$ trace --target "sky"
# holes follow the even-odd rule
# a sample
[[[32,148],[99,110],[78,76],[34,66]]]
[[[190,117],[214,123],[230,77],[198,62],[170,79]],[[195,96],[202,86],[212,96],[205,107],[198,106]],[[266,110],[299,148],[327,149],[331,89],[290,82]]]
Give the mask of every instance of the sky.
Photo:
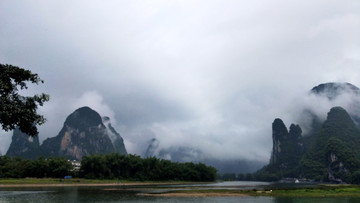
[[[265,161],[269,160],[272,146],[271,124],[275,118],[282,118],[287,126],[294,122],[305,122],[299,116],[302,109],[306,107],[319,110],[319,115],[324,117],[331,106],[347,103],[348,99],[331,102],[320,102],[308,94],[312,87],[325,82],[349,82],[360,87],[360,0],[315,0],[311,1],[295,0],[256,0],[252,1],[238,0],[186,0],[182,1],[154,0],[76,0],[57,0],[53,1],[41,0],[1,0],[0,5],[0,63],[18,66],[38,74],[46,83],[30,87],[24,94],[32,95],[44,92],[50,94],[50,101],[40,108],[38,112],[47,118],[47,123],[40,127],[39,141],[58,135],[67,116],[78,108],[86,105],[97,111],[103,116],[109,116],[113,124],[124,139],[128,153],[142,154],[149,140],[157,138],[160,148],[175,146],[188,146],[200,149],[210,157],[247,159]],[[11,140],[11,132],[0,131],[0,151],[5,154]]]

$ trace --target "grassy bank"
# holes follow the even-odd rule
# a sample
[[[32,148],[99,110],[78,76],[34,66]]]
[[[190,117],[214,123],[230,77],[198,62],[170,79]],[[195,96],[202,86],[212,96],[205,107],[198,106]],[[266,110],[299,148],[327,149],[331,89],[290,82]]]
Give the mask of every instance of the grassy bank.
[[[274,190],[270,193],[265,193],[264,195],[274,196],[295,197],[360,197],[360,186],[356,185],[319,185],[318,187],[312,188],[287,189],[278,190]]]
[[[155,196],[200,196],[198,197],[207,196],[261,196],[284,197],[360,197],[360,186],[356,185],[320,185],[316,187],[289,189],[278,189],[256,190],[244,190],[212,189],[202,189],[182,190],[170,191],[166,193],[156,194],[146,194],[144,195]]]

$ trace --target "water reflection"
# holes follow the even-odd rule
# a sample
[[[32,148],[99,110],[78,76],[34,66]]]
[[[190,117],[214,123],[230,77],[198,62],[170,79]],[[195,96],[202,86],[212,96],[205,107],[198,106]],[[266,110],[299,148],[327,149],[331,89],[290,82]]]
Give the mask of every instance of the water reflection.
[[[139,192],[152,192],[150,191],[155,189],[147,186],[118,186],[114,187],[57,187],[13,188],[0,188],[0,202],[10,203],[15,202],[96,202],[161,202],[172,202],[176,203],[189,202],[208,202],[212,203],[219,202],[245,202],[278,203],[301,203],[305,202],[318,203],[329,203],[356,202],[360,202],[360,198],[349,198],[345,197],[341,198],[311,198],[297,197],[293,198],[283,197],[204,197],[155,197],[138,195]],[[207,188],[211,187],[230,188],[256,187],[260,188],[269,186],[269,183],[253,182],[222,182],[222,183],[194,185],[182,185],[182,187],[202,187]],[[170,187],[169,189],[178,189],[179,186],[162,185],[163,188]],[[154,188],[157,190],[161,190],[161,188]]]

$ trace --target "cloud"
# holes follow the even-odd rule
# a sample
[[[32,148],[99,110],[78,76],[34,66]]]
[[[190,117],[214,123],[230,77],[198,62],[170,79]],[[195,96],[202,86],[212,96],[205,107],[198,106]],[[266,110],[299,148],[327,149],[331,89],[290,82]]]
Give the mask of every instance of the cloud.
[[[315,102],[321,116],[332,104],[307,95],[310,88],[324,82],[349,82],[359,87],[360,44],[359,1],[351,0],[345,2],[318,0],[309,2],[277,0],[271,2],[262,0],[252,1],[147,1],[58,1],[20,2],[5,0],[0,2],[0,45],[0,61],[30,69],[45,80],[45,84],[37,87],[36,91],[49,93],[52,99],[40,110],[49,120],[41,129],[41,140],[58,133],[66,117],[78,107],[86,105],[99,111],[101,115],[109,114],[118,125],[117,129],[125,139],[125,143],[131,153],[140,153],[148,141],[154,137],[160,140],[160,148],[176,145],[186,145],[201,148],[213,156],[250,158],[268,160],[271,148],[271,124],[274,118],[281,117],[288,126],[292,122],[298,122],[299,110]]]
[[[105,116],[109,117],[111,122],[114,124],[116,124],[117,123],[115,119],[114,113],[108,105],[104,103],[103,97],[97,92],[95,91],[88,91],[90,92],[86,92],[83,94],[77,99],[76,100],[72,106],[73,109],[76,109],[85,106],[87,106],[98,112],[101,116]]]

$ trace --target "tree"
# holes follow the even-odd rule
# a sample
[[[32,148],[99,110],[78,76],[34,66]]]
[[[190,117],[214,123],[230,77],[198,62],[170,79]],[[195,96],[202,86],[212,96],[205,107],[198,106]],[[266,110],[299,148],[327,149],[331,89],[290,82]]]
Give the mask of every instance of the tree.
[[[217,171],[214,167],[208,166],[201,163],[196,164],[192,163],[175,163],[168,160],[161,160],[155,157],[142,158],[139,156],[130,154],[126,155],[121,155],[114,153],[116,154],[96,155],[84,156],[81,163],[80,176],[91,179],[93,178],[108,179],[125,179],[129,180],[154,181],[169,180],[192,181],[213,181],[216,179]]]
[[[15,129],[17,126],[23,132],[31,136],[36,136],[38,132],[36,125],[42,125],[46,119],[41,115],[36,112],[38,106],[42,106],[45,102],[49,100],[49,95],[43,93],[39,95],[29,96],[25,96],[19,95],[19,90],[27,89],[27,83],[29,82],[37,84],[40,82],[43,83],[43,81],[39,78],[38,74],[33,74],[30,70],[26,70],[18,67],[6,64],[7,65],[0,64],[0,121],[2,128],[6,131]]]

